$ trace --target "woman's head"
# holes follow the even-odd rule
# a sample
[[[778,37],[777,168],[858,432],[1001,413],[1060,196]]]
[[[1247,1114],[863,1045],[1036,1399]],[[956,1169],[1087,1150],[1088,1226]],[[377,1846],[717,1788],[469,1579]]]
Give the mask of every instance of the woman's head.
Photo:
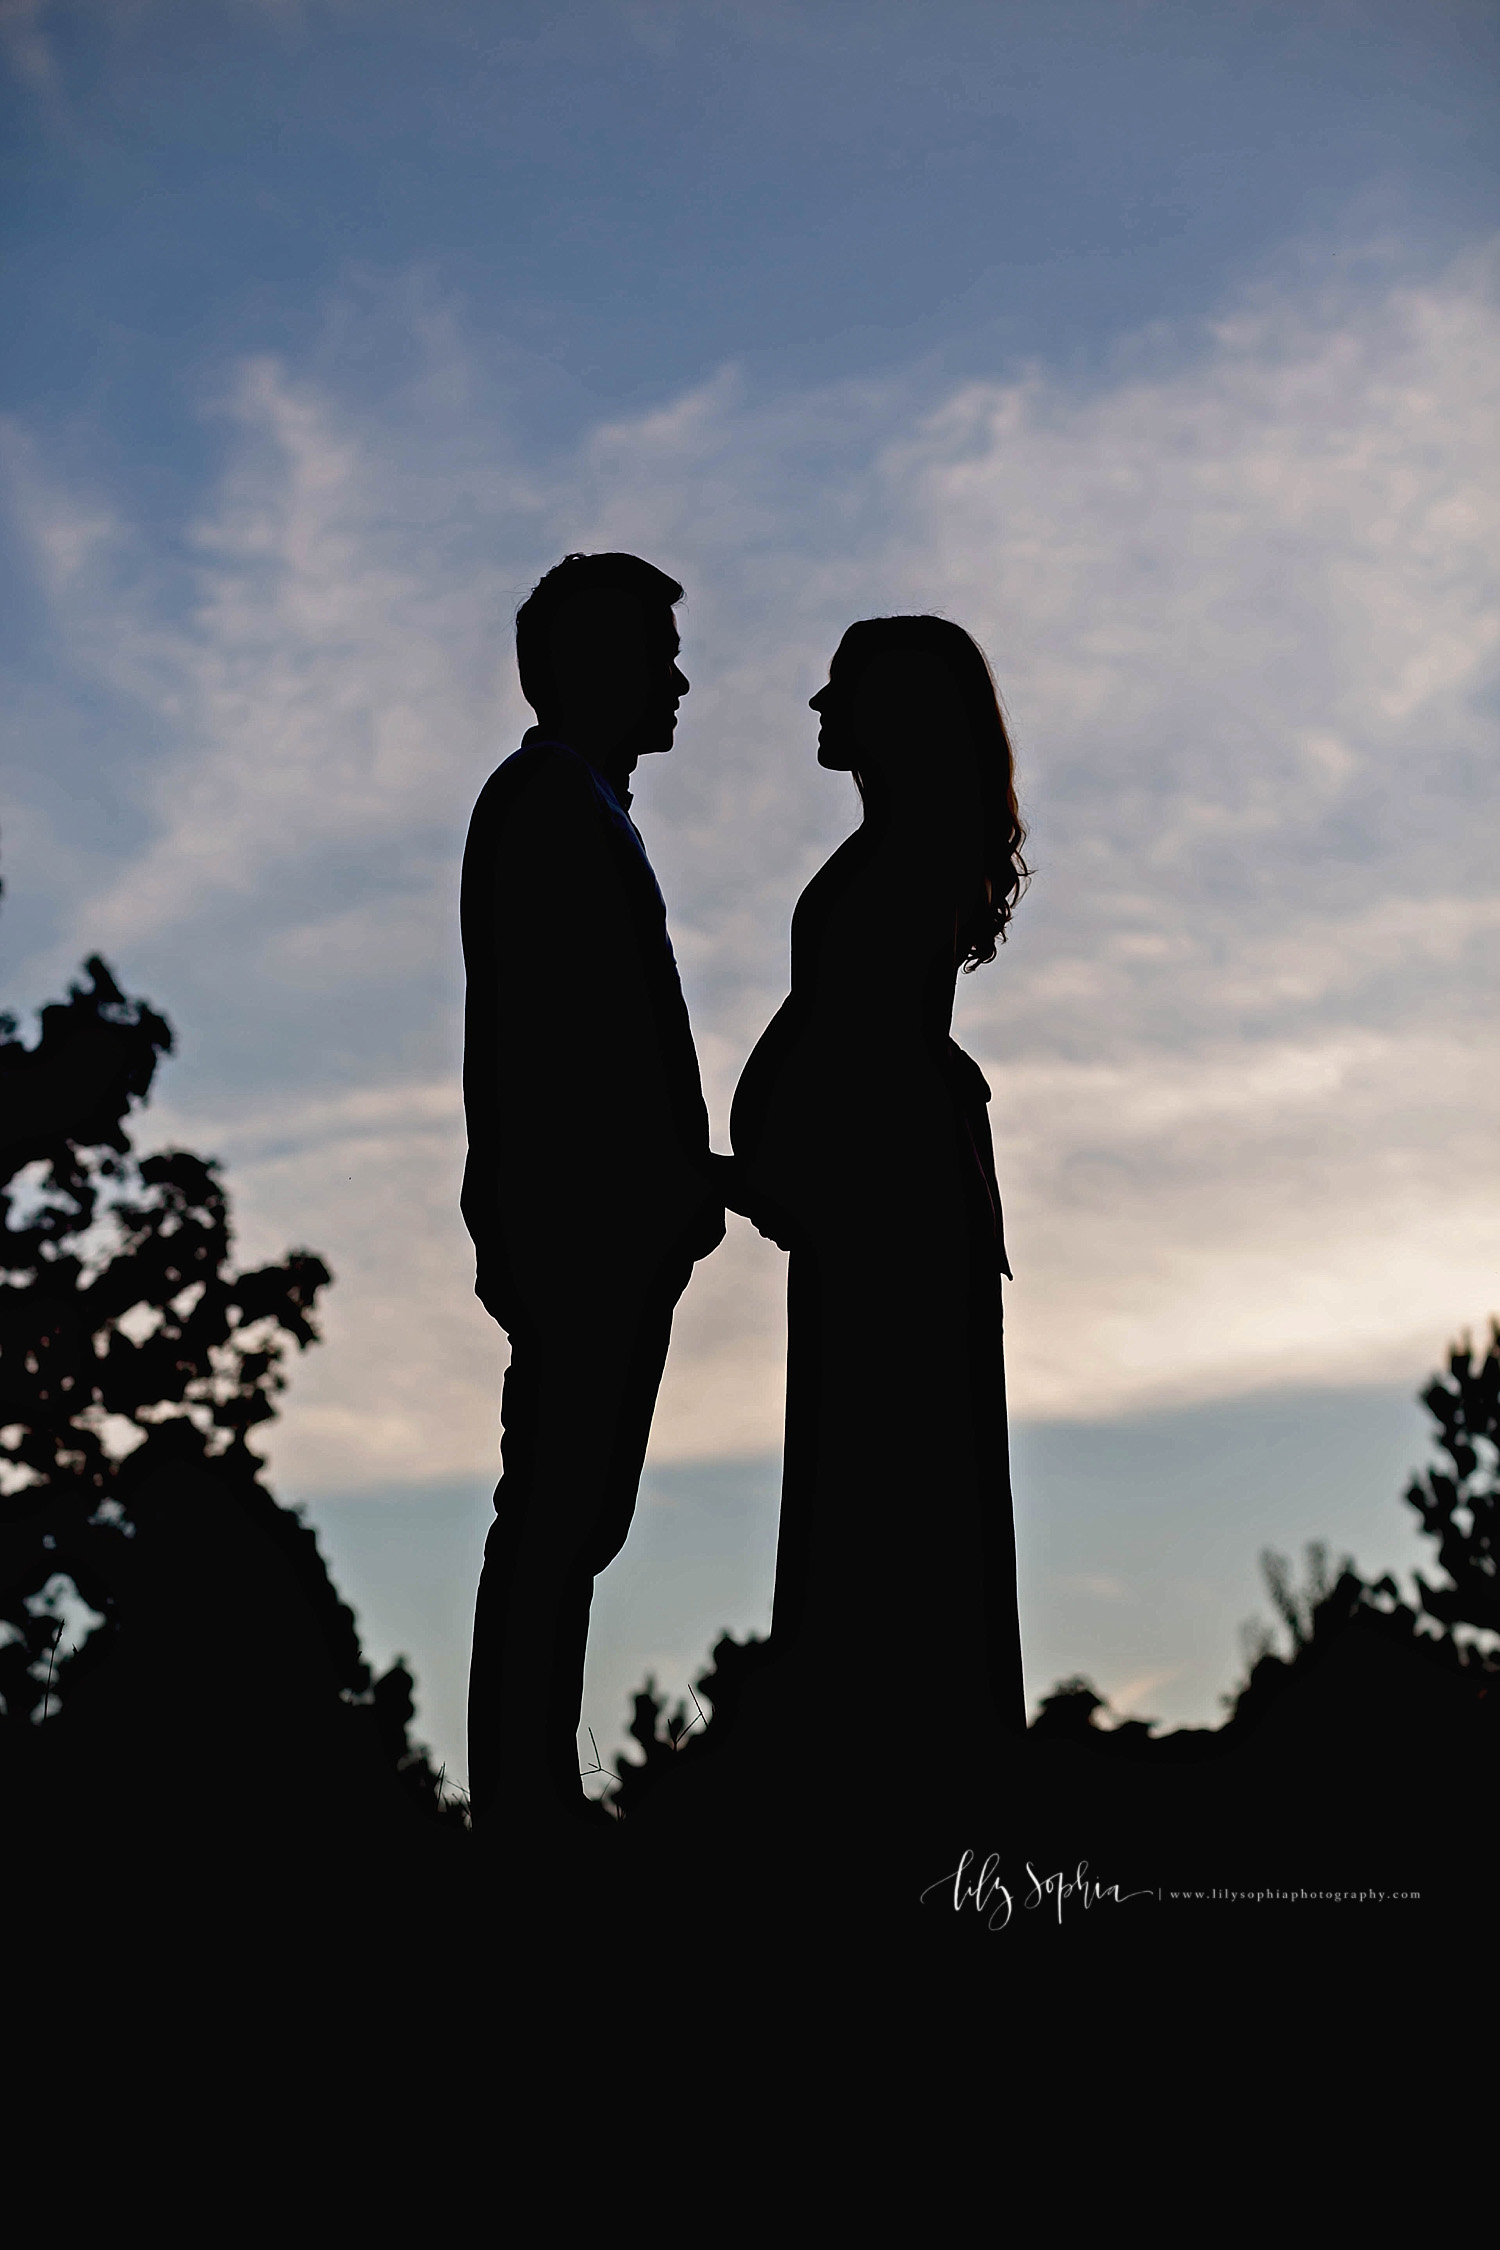
[[[992,959],[1030,872],[1021,853],[1026,833],[1016,803],[1013,754],[992,675],[980,649],[960,627],[940,617],[922,615],[861,620],[846,631],[831,664],[828,685],[810,701],[820,715],[819,761],[827,767],[851,771],[863,795],[868,776],[940,744],[962,745],[974,756],[983,816],[982,890],[961,926],[962,960],[967,969]]]

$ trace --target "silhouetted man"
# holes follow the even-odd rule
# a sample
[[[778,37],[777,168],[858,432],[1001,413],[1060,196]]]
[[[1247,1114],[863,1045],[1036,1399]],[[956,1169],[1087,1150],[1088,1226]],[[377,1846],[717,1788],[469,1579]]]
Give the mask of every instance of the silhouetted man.
[[[477,1293],[512,1341],[503,1397],[502,1470],[478,1597],[469,1709],[471,1802],[480,1827],[501,1811],[544,1829],[554,1808],[586,1818],[576,1746],[592,1580],[621,1549],[631,1520],[674,1308],[696,1260],[723,1240],[724,1218],[698,1068],[658,887],[629,812],[629,777],[640,755],[670,751],[685,679],[677,667],[676,582],[632,555],[571,555],[544,577],[517,614],[517,658],[523,692],[540,722],[486,784],[473,814],[463,866],[462,921],[467,980],[464,1084],[469,1148],[461,1208],[477,1250]]]

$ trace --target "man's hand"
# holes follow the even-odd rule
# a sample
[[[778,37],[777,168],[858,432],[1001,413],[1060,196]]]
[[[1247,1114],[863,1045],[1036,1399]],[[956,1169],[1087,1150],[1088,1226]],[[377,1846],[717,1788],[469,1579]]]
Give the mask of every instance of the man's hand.
[[[791,1249],[791,1224],[783,1213],[747,1188],[737,1158],[713,1154],[709,1160],[714,1167],[717,1192],[721,1193],[726,1207],[747,1218],[765,1238],[787,1252]]]

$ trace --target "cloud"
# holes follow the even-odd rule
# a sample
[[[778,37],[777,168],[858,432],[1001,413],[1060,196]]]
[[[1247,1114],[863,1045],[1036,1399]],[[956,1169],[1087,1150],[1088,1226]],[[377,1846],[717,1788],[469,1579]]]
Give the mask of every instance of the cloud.
[[[1168,1684],[1178,1676],[1182,1666],[1151,1669],[1131,1679],[1106,1697],[1111,1706],[1123,1716],[1132,1716],[1145,1699],[1153,1694],[1155,1690]]]
[[[852,616],[939,608],[971,628],[994,659],[1016,730],[1038,877],[997,964],[960,983],[959,1034],[989,1074],[1013,1264],[1008,1369],[1017,1413],[1094,1414],[1277,1383],[1419,1374],[1451,1328],[1488,1310],[1499,1230],[1487,1142],[1497,1091],[1478,1026],[1497,905],[1482,836],[1499,619],[1493,431],[1500,347],[1492,248],[1428,274],[1380,255],[1308,257],[1197,328],[1137,339],[1090,385],[1040,369],[945,387],[930,368],[768,399],[732,368],[649,414],[599,425],[565,453],[533,451],[440,322],[426,388],[383,403],[263,358],[241,366],[223,395],[226,466],[191,535],[188,601],[121,533],[115,507],[69,486],[33,430],[24,507],[47,596],[98,691],[150,716],[160,747],[137,784],[150,835],[104,882],[29,810],[26,835],[72,891],[67,930],[37,976],[97,947],[177,1017],[183,1053],[158,1120],[226,1155],[247,1229],[265,1251],[307,1238],[338,1271],[325,1351],[299,1375],[275,1448],[309,1488],[491,1464],[499,1345],[475,1307],[459,1221],[457,853],[476,788],[528,720],[509,673],[508,613],[537,573],[566,548],[633,547],[682,577],[689,695],[675,755],[641,774],[637,805],[668,899],[721,1146],[734,1077],[782,993],[794,896],[854,815],[847,784],[815,767],[806,701]],[[738,1228],[683,1302],[654,1443],[661,1459],[753,1451],[780,1443],[779,1260]]]
[[[46,94],[55,90],[58,75],[55,55],[45,35],[42,22],[47,0],[0,0],[0,52],[4,52],[18,78],[34,92]]]

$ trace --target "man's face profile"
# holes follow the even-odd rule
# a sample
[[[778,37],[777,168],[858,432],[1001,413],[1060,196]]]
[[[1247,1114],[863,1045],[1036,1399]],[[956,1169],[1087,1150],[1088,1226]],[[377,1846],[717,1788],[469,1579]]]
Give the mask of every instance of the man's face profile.
[[[595,759],[629,767],[641,755],[671,750],[678,704],[689,687],[676,662],[680,639],[671,610],[666,604],[647,604],[627,589],[605,587],[579,593],[559,609],[549,632],[549,653],[552,690],[548,720],[576,748]]]

